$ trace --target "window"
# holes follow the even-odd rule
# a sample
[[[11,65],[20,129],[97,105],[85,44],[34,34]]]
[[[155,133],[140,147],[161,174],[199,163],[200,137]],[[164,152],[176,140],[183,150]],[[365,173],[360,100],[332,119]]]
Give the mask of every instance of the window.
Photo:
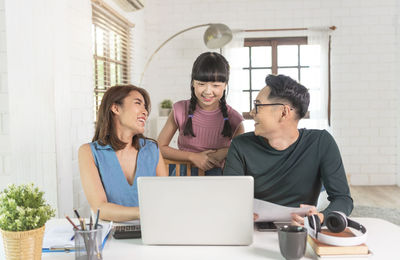
[[[251,119],[249,112],[253,107],[253,102],[259,92],[265,85],[265,77],[269,74],[286,74],[302,84],[309,89],[310,97],[310,101],[309,110],[304,120],[300,120],[299,127],[314,128],[325,129],[327,120],[328,80],[327,74],[329,70],[328,53],[328,41],[324,41],[327,37],[321,36],[319,41],[316,37],[310,39],[307,37],[303,36],[301,37],[259,38],[245,38],[241,45],[245,47],[233,47],[226,49],[224,53],[227,57],[231,66],[231,73],[230,88],[228,98],[228,102],[233,105],[235,109],[242,113],[245,119]],[[254,131],[254,122],[251,120],[244,120],[245,131]],[[240,40],[236,43],[240,44]]]
[[[243,89],[244,94],[248,100],[249,112],[252,108],[253,102],[261,88],[265,87],[265,77],[269,74],[284,74],[300,82],[307,77],[307,71],[310,67],[308,56],[307,41],[307,37],[293,37],[289,38],[249,38],[245,39],[244,45],[248,54],[248,61],[246,61],[246,66],[242,69],[248,72],[249,85],[247,89]]]
[[[116,12],[101,1],[92,1],[93,37],[94,78],[94,116],[95,118],[104,93],[108,88],[117,84],[128,84],[130,81],[130,52],[131,48],[130,43],[130,28],[133,26],[128,21],[116,13]]]

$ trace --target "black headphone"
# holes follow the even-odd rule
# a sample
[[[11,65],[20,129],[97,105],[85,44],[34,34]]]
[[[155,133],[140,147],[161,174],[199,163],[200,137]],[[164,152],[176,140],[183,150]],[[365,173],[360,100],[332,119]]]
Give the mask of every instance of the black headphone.
[[[318,215],[311,215],[306,217],[304,224],[307,229],[310,236],[318,240],[323,243],[331,245],[342,246],[350,246],[359,245],[365,242],[367,238],[367,232],[365,227],[357,222],[350,219],[342,212],[337,211],[333,211],[328,214],[326,218],[325,223],[329,231],[335,233],[339,233],[343,231],[348,227],[350,227],[362,233],[361,235],[353,237],[342,237],[332,236],[325,234],[321,233],[321,223]]]

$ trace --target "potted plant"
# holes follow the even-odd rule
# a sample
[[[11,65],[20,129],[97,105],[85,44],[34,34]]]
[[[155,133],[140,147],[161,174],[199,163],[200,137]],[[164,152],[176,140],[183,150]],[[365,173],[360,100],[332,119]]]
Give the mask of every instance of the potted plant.
[[[16,185],[10,185],[0,193],[0,230],[2,234],[5,254],[7,259],[41,259],[42,251],[42,244],[45,226],[46,221],[55,215],[55,212],[50,205],[46,204],[42,194],[45,194],[32,184]]]
[[[172,101],[170,99],[166,99],[161,102],[160,116],[168,116],[171,111],[172,107]]]

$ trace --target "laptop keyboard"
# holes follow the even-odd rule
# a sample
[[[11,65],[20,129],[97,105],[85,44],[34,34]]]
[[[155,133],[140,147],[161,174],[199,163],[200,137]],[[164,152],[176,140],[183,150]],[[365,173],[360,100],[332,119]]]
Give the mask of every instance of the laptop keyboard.
[[[141,229],[140,225],[125,225],[123,226],[116,226],[114,231],[113,235],[115,239],[124,239],[141,238]]]

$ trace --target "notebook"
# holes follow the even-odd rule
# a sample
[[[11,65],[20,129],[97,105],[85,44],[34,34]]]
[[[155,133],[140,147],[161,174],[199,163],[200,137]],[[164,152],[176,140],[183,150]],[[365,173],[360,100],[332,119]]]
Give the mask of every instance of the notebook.
[[[252,243],[253,235],[253,178],[249,176],[206,176],[188,177],[139,177],[137,182],[140,210],[140,219],[143,243],[151,245],[248,245]]]
[[[53,226],[45,230],[44,238],[43,239],[42,252],[66,252],[75,251],[75,247],[74,234],[73,228],[70,223],[66,222],[61,225]],[[100,222],[103,227],[102,232],[102,243],[101,247],[103,248],[106,242],[113,225],[113,222]]]

